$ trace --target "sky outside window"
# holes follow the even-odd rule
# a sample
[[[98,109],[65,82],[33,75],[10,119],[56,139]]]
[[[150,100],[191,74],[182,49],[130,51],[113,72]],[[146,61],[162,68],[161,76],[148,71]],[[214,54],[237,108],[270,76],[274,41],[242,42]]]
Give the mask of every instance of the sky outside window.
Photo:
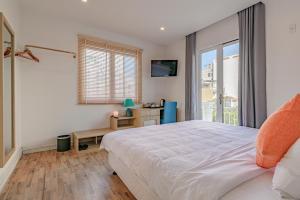
[[[210,64],[214,64],[213,63],[217,56],[216,55],[216,51],[210,51],[205,53],[204,54],[203,52],[201,61],[202,63],[202,68],[203,68]],[[239,53],[239,43],[237,43],[232,45],[226,46],[224,47],[223,56],[226,57],[234,55],[238,55]]]

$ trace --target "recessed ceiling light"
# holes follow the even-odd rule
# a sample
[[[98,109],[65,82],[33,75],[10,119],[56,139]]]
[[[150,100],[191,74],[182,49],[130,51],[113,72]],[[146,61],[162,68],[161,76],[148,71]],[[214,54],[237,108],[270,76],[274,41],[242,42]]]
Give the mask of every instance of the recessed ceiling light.
[[[80,0],[85,3],[88,1],[86,0]]]
[[[160,27],[161,32],[162,31],[165,31],[165,27]]]

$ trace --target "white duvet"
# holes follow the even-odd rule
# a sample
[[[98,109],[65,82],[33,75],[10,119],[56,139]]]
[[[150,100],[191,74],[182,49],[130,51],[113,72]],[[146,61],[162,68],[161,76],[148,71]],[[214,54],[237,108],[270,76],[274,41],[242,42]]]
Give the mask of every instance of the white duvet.
[[[257,167],[255,163],[255,140],[257,133],[257,129],[230,126],[219,123],[213,123],[195,120],[191,121],[157,126],[153,126],[124,130],[105,135],[102,141],[101,148],[105,148],[109,152],[111,152],[121,160],[143,181],[148,185],[149,189],[155,193],[162,200],[216,200],[221,198],[225,194],[240,184],[265,172],[262,168]]]

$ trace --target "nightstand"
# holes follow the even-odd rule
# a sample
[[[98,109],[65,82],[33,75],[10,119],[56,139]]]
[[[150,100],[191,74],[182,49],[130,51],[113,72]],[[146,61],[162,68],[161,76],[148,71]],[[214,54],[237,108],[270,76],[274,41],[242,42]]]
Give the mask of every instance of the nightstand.
[[[115,130],[119,130],[124,129],[133,128],[135,127],[134,123],[135,121],[135,117],[114,117],[112,115],[110,121],[111,129]]]

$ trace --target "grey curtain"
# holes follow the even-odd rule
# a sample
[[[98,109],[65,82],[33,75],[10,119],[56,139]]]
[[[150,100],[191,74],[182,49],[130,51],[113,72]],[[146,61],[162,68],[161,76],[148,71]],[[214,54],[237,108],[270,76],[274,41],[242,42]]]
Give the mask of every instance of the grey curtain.
[[[185,119],[186,121],[195,119],[196,111],[196,86],[195,82],[196,68],[196,32],[186,36],[186,54],[185,83]]]
[[[255,128],[259,128],[267,117],[266,104],[266,62],[265,27],[265,7],[263,3],[259,3],[239,12],[238,11],[239,25],[240,56],[239,77],[239,117],[240,125]]]

